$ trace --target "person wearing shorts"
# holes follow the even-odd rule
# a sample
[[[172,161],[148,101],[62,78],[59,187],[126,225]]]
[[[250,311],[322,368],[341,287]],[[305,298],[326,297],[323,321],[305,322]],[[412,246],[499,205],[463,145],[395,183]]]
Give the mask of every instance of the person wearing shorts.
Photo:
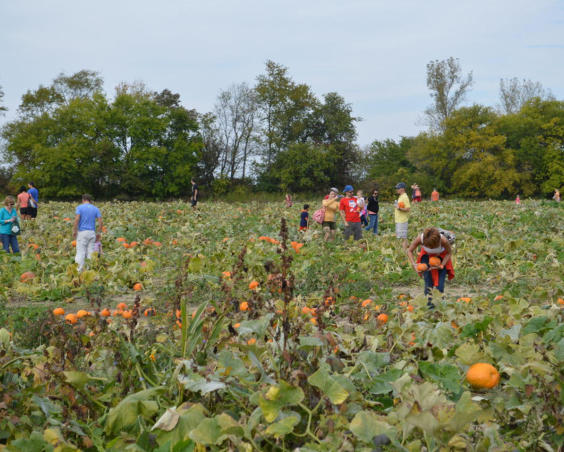
[[[324,240],[327,241],[334,240],[336,235],[336,217],[339,206],[338,189],[332,187],[329,193],[322,202],[322,204],[325,209],[324,218],[322,223],[322,227],[324,232]]]
[[[362,229],[360,217],[360,213],[361,207],[358,203],[358,199],[353,195],[354,191],[353,187],[351,185],[347,185],[344,189],[345,196],[340,201],[339,206],[340,214],[345,224],[344,236],[346,242],[352,234],[355,241],[362,239]]]
[[[22,220],[26,220],[31,218],[29,214],[29,200],[30,196],[27,191],[25,186],[22,186],[19,193],[17,197],[17,204],[19,207]]]
[[[409,243],[408,240],[408,225],[410,209],[410,203],[409,198],[406,193],[406,183],[400,182],[395,187],[396,191],[399,196],[395,204],[394,217],[396,229],[396,237],[402,240],[402,247],[407,251]]]

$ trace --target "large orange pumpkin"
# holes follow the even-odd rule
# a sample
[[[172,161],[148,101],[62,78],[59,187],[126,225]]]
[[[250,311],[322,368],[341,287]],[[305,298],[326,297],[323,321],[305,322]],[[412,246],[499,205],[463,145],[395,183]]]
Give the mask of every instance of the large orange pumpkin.
[[[476,363],[470,367],[466,375],[466,379],[471,385],[477,388],[482,388],[489,389],[495,387],[499,383],[500,377],[499,373],[495,367],[490,364],[486,363]]]
[[[76,315],[71,313],[65,316],[65,320],[69,323],[72,324],[76,324],[78,320],[78,319]]]
[[[24,272],[20,277],[20,281],[23,282],[25,282],[33,280],[35,278],[35,274],[33,272],[29,271],[28,272]]]
[[[136,283],[135,285],[134,283],[133,290],[136,291],[141,291],[143,289],[143,285],[140,283]]]
[[[63,308],[59,307],[53,310],[53,315],[57,316],[64,315],[65,311]]]
[[[430,266],[435,267],[437,267],[441,265],[441,259],[438,257],[434,256],[429,258],[429,262]]]
[[[419,263],[417,266],[417,271],[419,272],[423,272],[427,270],[428,269],[428,265],[424,263]]]
[[[377,317],[378,322],[384,324],[388,322],[388,315],[384,313],[380,314]]]

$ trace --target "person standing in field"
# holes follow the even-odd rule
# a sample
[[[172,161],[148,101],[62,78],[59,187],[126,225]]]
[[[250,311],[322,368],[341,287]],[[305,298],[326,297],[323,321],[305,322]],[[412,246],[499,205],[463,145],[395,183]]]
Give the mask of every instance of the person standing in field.
[[[351,185],[347,185],[344,189],[345,196],[340,201],[339,206],[340,214],[345,224],[344,237],[346,242],[352,234],[355,241],[362,239],[362,230],[360,216],[360,207],[355,196],[353,196],[354,190]]]
[[[22,220],[26,220],[31,218],[28,213],[29,204],[29,200],[31,196],[27,191],[25,186],[20,187],[20,192],[17,197],[17,206],[19,207],[20,213]]]
[[[17,236],[13,233],[12,228],[18,220],[17,210],[14,206],[16,202],[12,196],[7,196],[4,202],[4,206],[0,211],[0,239],[2,243],[3,249],[5,252],[10,253],[10,246],[13,253],[19,253],[20,251]]]
[[[37,217],[38,201],[38,190],[32,182],[28,182],[28,193],[30,197],[28,205],[28,214],[32,220]]]
[[[396,237],[402,240],[402,245],[405,251],[408,247],[408,225],[410,210],[410,202],[406,192],[406,183],[400,182],[395,187],[396,191],[399,196],[395,203],[394,217],[396,229]]]
[[[412,190],[412,196],[413,202],[421,202],[422,200],[422,195],[420,187],[416,183],[411,186]]]
[[[199,189],[197,184],[193,178],[191,180],[192,187],[191,196],[191,205],[193,209],[196,209],[197,202],[198,202],[199,193]]]
[[[292,197],[291,197],[290,193],[286,193],[285,198],[285,203],[287,208],[291,208],[293,205]]]
[[[557,202],[559,203],[561,199],[559,190],[557,189],[555,189],[554,192],[553,199]]]
[[[303,209],[300,214],[300,222],[299,231],[307,231],[307,230],[309,226],[309,211],[308,213],[309,208],[309,204],[304,204]]]
[[[435,202],[438,201],[439,201],[439,193],[436,188],[433,188],[433,190],[431,194],[431,201]]]
[[[368,198],[367,207],[367,211],[369,219],[369,223],[365,230],[368,231],[372,230],[375,235],[379,234],[378,233],[378,224],[379,202],[379,192],[375,189],[372,193]]]
[[[363,195],[363,191],[362,190],[358,190],[356,195],[358,204],[360,209],[360,216],[362,228],[368,225],[368,221],[366,217],[367,213],[366,206],[366,201]]]
[[[408,257],[412,266],[417,273],[424,278],[425,287],[424,292],[428,299],[428,306],[433,309],[432,298],[432,289],[436,288],[440,293],[444,293],[444,286],[446,276],[450,280],[454,278],[454,270],[451,259],[452,250],[448,238],[441,234],[438,228],[433,228],[426,229],[412,241],[407,251]],[[420,252],[416,261],[415,261],[413,253],[421,245]],[[434,258],[438,258],[437,264],[430,261]],[[426,264],[420,269],[417,264]]]
[[[324,218],[322,224],[323,231],[325,232],[324,239],[325,241],[334,240],[336,233],[336,217],[339,206],[338,189],[332,187],[329,193],[323,200],[322,204],[325,209]]]
[[[99,235],[101,234],[103,227],[102,217],[99,209],[92,204],[92,197],[88,194],[82,195],[82,203],[76,209],[76,214],[73,229],[73,237],[76,241],[76,252],[75,261],[78,265],[78,271],[81,272],[83,270],[86,258],[90,259],[95,250],[95,244],[97,236],[96,231],[96,221],[98,221],[99,229]]]

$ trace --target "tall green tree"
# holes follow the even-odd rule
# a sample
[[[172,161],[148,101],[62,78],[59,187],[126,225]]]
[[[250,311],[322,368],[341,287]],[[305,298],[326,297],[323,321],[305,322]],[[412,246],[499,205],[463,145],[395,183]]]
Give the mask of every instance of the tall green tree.
[[[335,153],[331,146],[321,146],[308,143],[298,143],[290,145],[286,150],[278,152],[276,162],[271,166],[270,176],[277,185],[279,189],[295,192],[305,192],[326,191],[329,185],[333,182],[330,176],[331,172],[335,165]]]
[[[255,90],[257,94],[256,99],[262,124],[262,148],[264,159],[264,166],[267,170],[275,160],[278,152],[285,149],[291,144],[305,141],[307,134],[307,119],[317,104],[317,100],[308,85],[295,83],[288,74],[288,68],[269,60],[266,64],[265,73],[258,76]]]
[[[156,197],[177,196],[189,193],[190,177],[194,174],[201,148],[201,139],[198,128],[197,113],[169,100],[175,95],[144,92],[136,85],[129,91],[126,85],[120,86],[114,101],[110,103],[100,90],[101,82],[91,71],[82,71],[76,76],[59,76],[50,87],[40,86],[38,90],[27,92],[22,98],[18,118],[2,127],[2,136],[6,142],[6,155],[16,170],[13,177],[15,183],[34,181],[45,196],[58,198],[76,196],[88,191],[96,196],[108,197],[123,194],[133,196]]]
[[[307,138],[317,144],[322,144],[329,147],[334,154],[333,159],[334,165],[329,175],[334,184],[343,185],[350,181],[352,169],[361,156],[356,143],[357,134],[355,124],[359,119],[352,115],[352,106],[346,102],[344,98],[334,91],[323,96],[323,102],[318,104],[311,113],[308,119],[308,125]]]

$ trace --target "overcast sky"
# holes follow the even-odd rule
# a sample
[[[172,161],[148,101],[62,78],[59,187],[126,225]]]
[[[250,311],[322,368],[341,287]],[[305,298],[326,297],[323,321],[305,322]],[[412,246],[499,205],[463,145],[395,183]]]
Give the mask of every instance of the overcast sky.
[[[29,89],[48,84],[61,72],[68,74],[84,69],[98,70],[105,81],[106,92],[113,95],[114,87],[121,81],[143,81],[152,90],[169,89],[180,94],[184,106],[204,112],[212,109],[219,91],[244,80],[252,85],[268,59],[284,65],[296,82],[307,83],[318,96],[334,90],[352,104],[354,114],[364,119],[358,124],[359,142],[363,146],[375,140],[416,134],[425,127],[417,124],[430,100],[425,79],[426,64],[432,59],[459,58],[464,72],[473,71],[475,83],[466,103],[498,104],[499,78],[518,77],[540,82],[559,99],[564,99],[564,0],[397,0],[316,0],[284,1],[262,0],[161,0],[98,0],[94,2],[59,0],[0,0],[0,84],[5,92],[4,105],[10,109],[0,123],[14,118],[22,95]]]

